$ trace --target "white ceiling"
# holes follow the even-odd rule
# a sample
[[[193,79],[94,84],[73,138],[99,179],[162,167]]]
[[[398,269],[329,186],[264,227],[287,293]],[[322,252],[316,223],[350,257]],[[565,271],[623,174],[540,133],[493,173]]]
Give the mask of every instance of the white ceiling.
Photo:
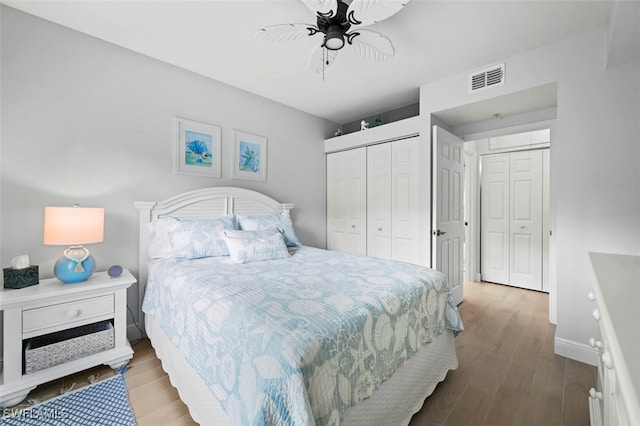
[[[7,5],[149,56],[321,117],[342,124],[418,102],[419,87],[450,75],[485,67],[519,52],[529,50],[607,24],[610,1],[530,1],[516,0],[500,1],[414,0],[393,17],[366,28],[386,34],[395,44],[396,56],[386,62],[368,61],[357,56],[347,48],[341,50],[335,62],[323,77],[308,70],[308,57],[316,42],[312,38],[281,43],[257,40],[253,35],[258,28],[281,23],[315,23],[314,14],[299,0],[120,1],[70,0],[65,1],[1,0]]]

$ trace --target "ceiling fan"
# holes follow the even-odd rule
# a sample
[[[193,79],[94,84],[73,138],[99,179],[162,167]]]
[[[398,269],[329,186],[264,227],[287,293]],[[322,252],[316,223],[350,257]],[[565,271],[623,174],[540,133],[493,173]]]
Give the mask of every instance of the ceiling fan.
[[[317,25],[298,23],[272,25],[258,30],[255,35],[258,39],[276,41],[289,41],[309,37],[322,38],[321,42],[313,49],[309,61],[309,65],[312,71],[319,73],[334,62],[338,51],[348,44],[354,52],[367,59],[384,60],[394,56],[395,50],[390,39],[380,33],[362,28],[388,18],[400,11],[410,0],[352,0],[349,5],[346,0],[301,0],[317,17]]]

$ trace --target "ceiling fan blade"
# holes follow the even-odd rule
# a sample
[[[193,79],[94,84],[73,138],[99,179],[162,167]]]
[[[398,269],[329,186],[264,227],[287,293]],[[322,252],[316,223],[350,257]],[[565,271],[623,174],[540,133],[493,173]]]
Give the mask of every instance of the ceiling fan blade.
[[[320,44],[313,49],[309,60],[309,65],[311,70],[316,73],[321,73],[325,69],[331,65],[334,61],[337,55],[337,51],[327,49],[323,47],[323,44]]]
[[[262,40],[279,41],[287,41],[299,39],[317,34],[319,31],[317,26],[310,24],[295,23],[291,24],[281,24],[269,26],[258,30],[255,34],[255,37]]]
[[[402,9],[410,0],[354,0],[349,6],[347,12],[347,18],[350,24],[360,26],[364,26],[379,22],[392,16]]]
[[[301,0],[316,16],[326,17],[324,18],[330,18],[336,15],[338,4],[337,0]]]
[[[353,51],[364,58],[368,59],[385,60],[394,56],[395,54],[395,50],[390,39],[383,35],[373,31],[362,29],[358,29],[350,33],[346,34],[348,43]]]

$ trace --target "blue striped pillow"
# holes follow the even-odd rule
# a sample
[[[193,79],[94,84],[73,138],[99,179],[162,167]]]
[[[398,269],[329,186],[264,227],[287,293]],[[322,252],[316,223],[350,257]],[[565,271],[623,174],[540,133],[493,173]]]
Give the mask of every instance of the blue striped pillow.
[[[169,237],[172,248],[174,258],[178,260],[195,259],[207,257],[222,256],[228,256],[229,252],[224,239],[224,230],[237,230],[237,223],[234,216],[226,216],[221,218],[211,219],[188,219],[166,218],[177,221],[177,226],[170,226]]]

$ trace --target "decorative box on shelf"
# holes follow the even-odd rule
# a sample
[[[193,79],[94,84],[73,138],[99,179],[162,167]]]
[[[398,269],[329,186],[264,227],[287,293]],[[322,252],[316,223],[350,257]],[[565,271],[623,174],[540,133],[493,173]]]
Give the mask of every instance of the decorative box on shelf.
[[[39,270],[38,265],[31,265],[24,268],[15,268],[11,267],[7,268],[3,268],[4,284],[4,288],[14,289],[18,289],[34,285],[39,283]]]
[[[25,374],[30,374],[38,371],[110,349],[114,348],[114,329],[111,321],[101,321],[33,338],[28,340],[25,349]]]

